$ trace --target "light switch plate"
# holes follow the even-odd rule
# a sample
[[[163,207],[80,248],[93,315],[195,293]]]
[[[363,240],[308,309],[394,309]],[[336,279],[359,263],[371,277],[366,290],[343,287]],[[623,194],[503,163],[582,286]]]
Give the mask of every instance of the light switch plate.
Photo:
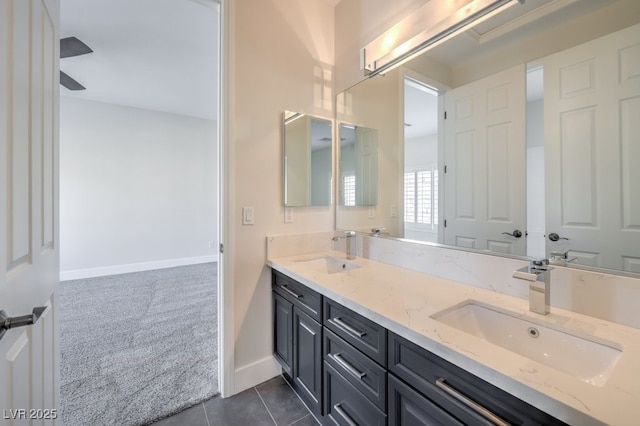
[[[245,225],[253,225],[254,223],[254,208],[252,207],[243,207],[242,210],[242,224]]]
[[[293,208],[289,207],[285,207],[285,212],[284,223],[292,223],[294,222],[293,215]]]

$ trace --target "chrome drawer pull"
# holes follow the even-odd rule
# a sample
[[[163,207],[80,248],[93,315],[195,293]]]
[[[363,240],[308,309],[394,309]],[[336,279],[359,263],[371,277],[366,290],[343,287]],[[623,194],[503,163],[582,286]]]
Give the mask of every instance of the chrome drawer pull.
[[[349,333],[356,336],[356,337],[360,337],[360,338],[366,335],[366,333],[357,330],[347,324],[339,317],[336,317],[331,320],[335,323],[335,324]]]
[[[460,402],[467,407],[479,414],[486,419],[499,426],[509,426],[511,425],[484,407],[460,393],[446,383],[444,378],[440,378],[435,381],[436,386],[452,397]]]
[[[356,377],[356,378],[361,379],[366,376],[366,373],[361,372],[349,363],[343,358],[341,353],[335,353],[337,354],[332,354],[332,356],[337,363],[339,364],[351,374]]]
[[[335,409],[336,413],[340,415],[349,425],[350,426],[358,426],[358,424],[342,409],[341,404],[342,403],[338,403],[333,406],[334,410]]]
[[[300,298],[303,296],[296,293],[288,288],[287,285],[282,285],[281,288],[286,292],[292,296],[296,298]]]

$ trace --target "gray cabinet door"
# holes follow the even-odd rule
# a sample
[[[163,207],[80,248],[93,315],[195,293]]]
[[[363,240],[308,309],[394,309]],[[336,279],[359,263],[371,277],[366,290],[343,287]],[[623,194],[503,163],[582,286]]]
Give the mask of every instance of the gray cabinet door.
[[[292,366],[293,348],[293,305],[288,301],[273,291],[274,332],[274,354],[280,363],[286,375],[292,376],[293,372]]]
[[[302,397],[304,398],[312,412],[321,415],[322,379],[322,329],[321,325],[296,307],[294,307],[293,322],[293,331],[294,335],[293,350],[293,371],[294,387],[298,388]]]

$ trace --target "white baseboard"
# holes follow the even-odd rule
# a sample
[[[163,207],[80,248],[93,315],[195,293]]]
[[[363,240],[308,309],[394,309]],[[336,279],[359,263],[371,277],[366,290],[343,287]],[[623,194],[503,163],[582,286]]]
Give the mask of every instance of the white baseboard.
[[[281,374],[282,372],[280,365],[273,356],[270,356],[240,368],[235,371],[234,384],[234,393],[237,394],[249,388],[257,385]]]
[[[60,271],[60,281],[64,281],[71,280],[89,278],[127,273],[144,271],[196,264],[214,262],[218,262],[218,254],[212,255],[195,257],[164,260],[131,264],[117,265],[104,267],[66,271]]]

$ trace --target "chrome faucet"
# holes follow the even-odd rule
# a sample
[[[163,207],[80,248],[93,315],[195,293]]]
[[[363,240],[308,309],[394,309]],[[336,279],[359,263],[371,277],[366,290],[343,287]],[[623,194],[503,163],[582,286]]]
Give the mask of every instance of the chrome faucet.
[[[569,258],[568,253],[572,250],[568,249],[569,250],[551,251],[549,260],[551,264],[563,266],[578,259],[576,257]]]
[[[351,260],[355,259],[356,257],[355,253],[356,249],[356,232],[347,230],[348,231],[344,231],[344,236],[342,237],[335,236],[331,239],[334,241],[338,241],[342,239],[346,239],[346,259]]]
[[[529,306],[530,311],[544,315],[547,315],[550,311],[550,271],[554,268],[549,265],[549,259],[543,259],[541,260],[532,260],[529,265],[513,272],[513,277],[529,281]]]

